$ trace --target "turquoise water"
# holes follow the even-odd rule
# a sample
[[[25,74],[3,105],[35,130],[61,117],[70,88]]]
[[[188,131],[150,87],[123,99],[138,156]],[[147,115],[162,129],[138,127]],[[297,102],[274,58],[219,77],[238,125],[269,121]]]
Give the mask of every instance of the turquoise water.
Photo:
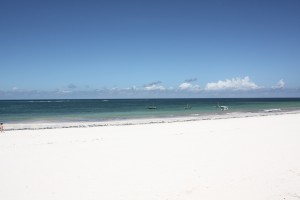
[[[212,99],[110,99],[106,100],[102,99],[84,100],[4,100],[0,101],[0,122],[9,123],[51,122],[93,122],[126,119],[172,117],[201,115],[203,116],[213,114],[221,115],[225,113],[242,112],[264,113],[269,109],[281,109],[275,112],[285,111],[300,110],[300,98],[243,98],[223,99],[216,98]],[[222,111],[217,107],[218,104],[228,106],[230,110]],[[185,105],[189,105],[192,109],[184,109]],[[154,106],[157,109],[146,109],[150,106]]]

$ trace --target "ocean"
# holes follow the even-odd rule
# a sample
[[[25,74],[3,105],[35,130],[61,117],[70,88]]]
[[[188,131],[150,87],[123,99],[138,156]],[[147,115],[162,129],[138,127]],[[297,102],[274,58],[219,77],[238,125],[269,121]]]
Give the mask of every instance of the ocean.
[[[264,115],[268,113],[280,113],[300,110],[300,98],[194,98],[188,99],[183,99],[89,99],[79,100],[75,99],[55,100],[51,99],[47,100],[0,100],[0,122],[7,124],[54,123],[52,124],[75,122],[86,123],[115,121],[135,119],[151,119],[156,118],[160,119],[182,117],[202,117],[206,118],[209,116],[236,116],[247,113],[259,115]],[[221,111],[220,106],[227,106],[229,110]]]

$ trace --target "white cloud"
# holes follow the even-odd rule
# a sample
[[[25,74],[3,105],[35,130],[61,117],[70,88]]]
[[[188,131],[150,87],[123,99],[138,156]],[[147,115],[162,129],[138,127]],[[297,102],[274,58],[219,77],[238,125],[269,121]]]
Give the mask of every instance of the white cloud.
[[[161,81],[157,81],[157,82],[150,83],[146,85],[144,85],[144,90],[150,91],[157,90],[165,90],[167,89],[163,86],[159,84],[161,84]]]
[[[185,82],[179,85],[179,87],[180,90],[197,91],[200,91],[201,89],[199,85],[195,85],[190,83],[191,82]]]
[[[237,78],[227,79],[223,81],[221,80],[217,81],[219,82],[215,82],[207,83],[207,84],[205,89],[209,91],[214,90],[249,90],[258,89],[259,87],[253,81],[249,80],[251,79],[247,76],[243,78]]]
[[[281,89],[285,87],[285,83],[282,79],[278,81],[277,85],[271,87],[274,89]]]
[[[71,92],[73,91],[68,90],[58,90],[58,93],[63,94],[73,93]]]
[[[133,91],[136,91],[140,89],[134,85],[135,86],[128,87],[123,89],[128,91],[130,90]]]
[[[154,90],[165,90],[165,87],[160,85],[152,85],[148,86],[145,86],[144,89],[149,91]]]

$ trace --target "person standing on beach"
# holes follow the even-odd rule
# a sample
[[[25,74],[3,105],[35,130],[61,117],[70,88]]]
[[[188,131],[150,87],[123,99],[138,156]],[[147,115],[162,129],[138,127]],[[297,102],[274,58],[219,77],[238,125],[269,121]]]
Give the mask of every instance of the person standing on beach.
[[[0,123],[0,132],[3,133],[4,131],[3,123]]]

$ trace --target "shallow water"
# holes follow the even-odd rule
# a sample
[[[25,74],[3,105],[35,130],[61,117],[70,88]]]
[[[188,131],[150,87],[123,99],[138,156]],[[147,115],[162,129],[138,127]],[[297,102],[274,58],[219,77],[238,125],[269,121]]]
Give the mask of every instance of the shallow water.
[[[294,111],[300,110],[300,98],[223,98],[225,99],[216,98],[210,99],[207,98],[203,99],[104,99],[82,100],[4,100],[0,101],[0,121],[6,124],[63,124],[76,124],[80,123],[91,124],[100,123],[105,124],[106,122],[113,121],[135,120],[177,118],[183,117],[186,119],[195,117],[204,119],[228,116],[238,117],[240,115],[249,115],[249,113],[262,115]],[[225,111],[221,111],[218,105],[228,106],[229,110]],[[146,109],[153,106],[157,109]],[[192,108],[185,109],[187,105]]]

